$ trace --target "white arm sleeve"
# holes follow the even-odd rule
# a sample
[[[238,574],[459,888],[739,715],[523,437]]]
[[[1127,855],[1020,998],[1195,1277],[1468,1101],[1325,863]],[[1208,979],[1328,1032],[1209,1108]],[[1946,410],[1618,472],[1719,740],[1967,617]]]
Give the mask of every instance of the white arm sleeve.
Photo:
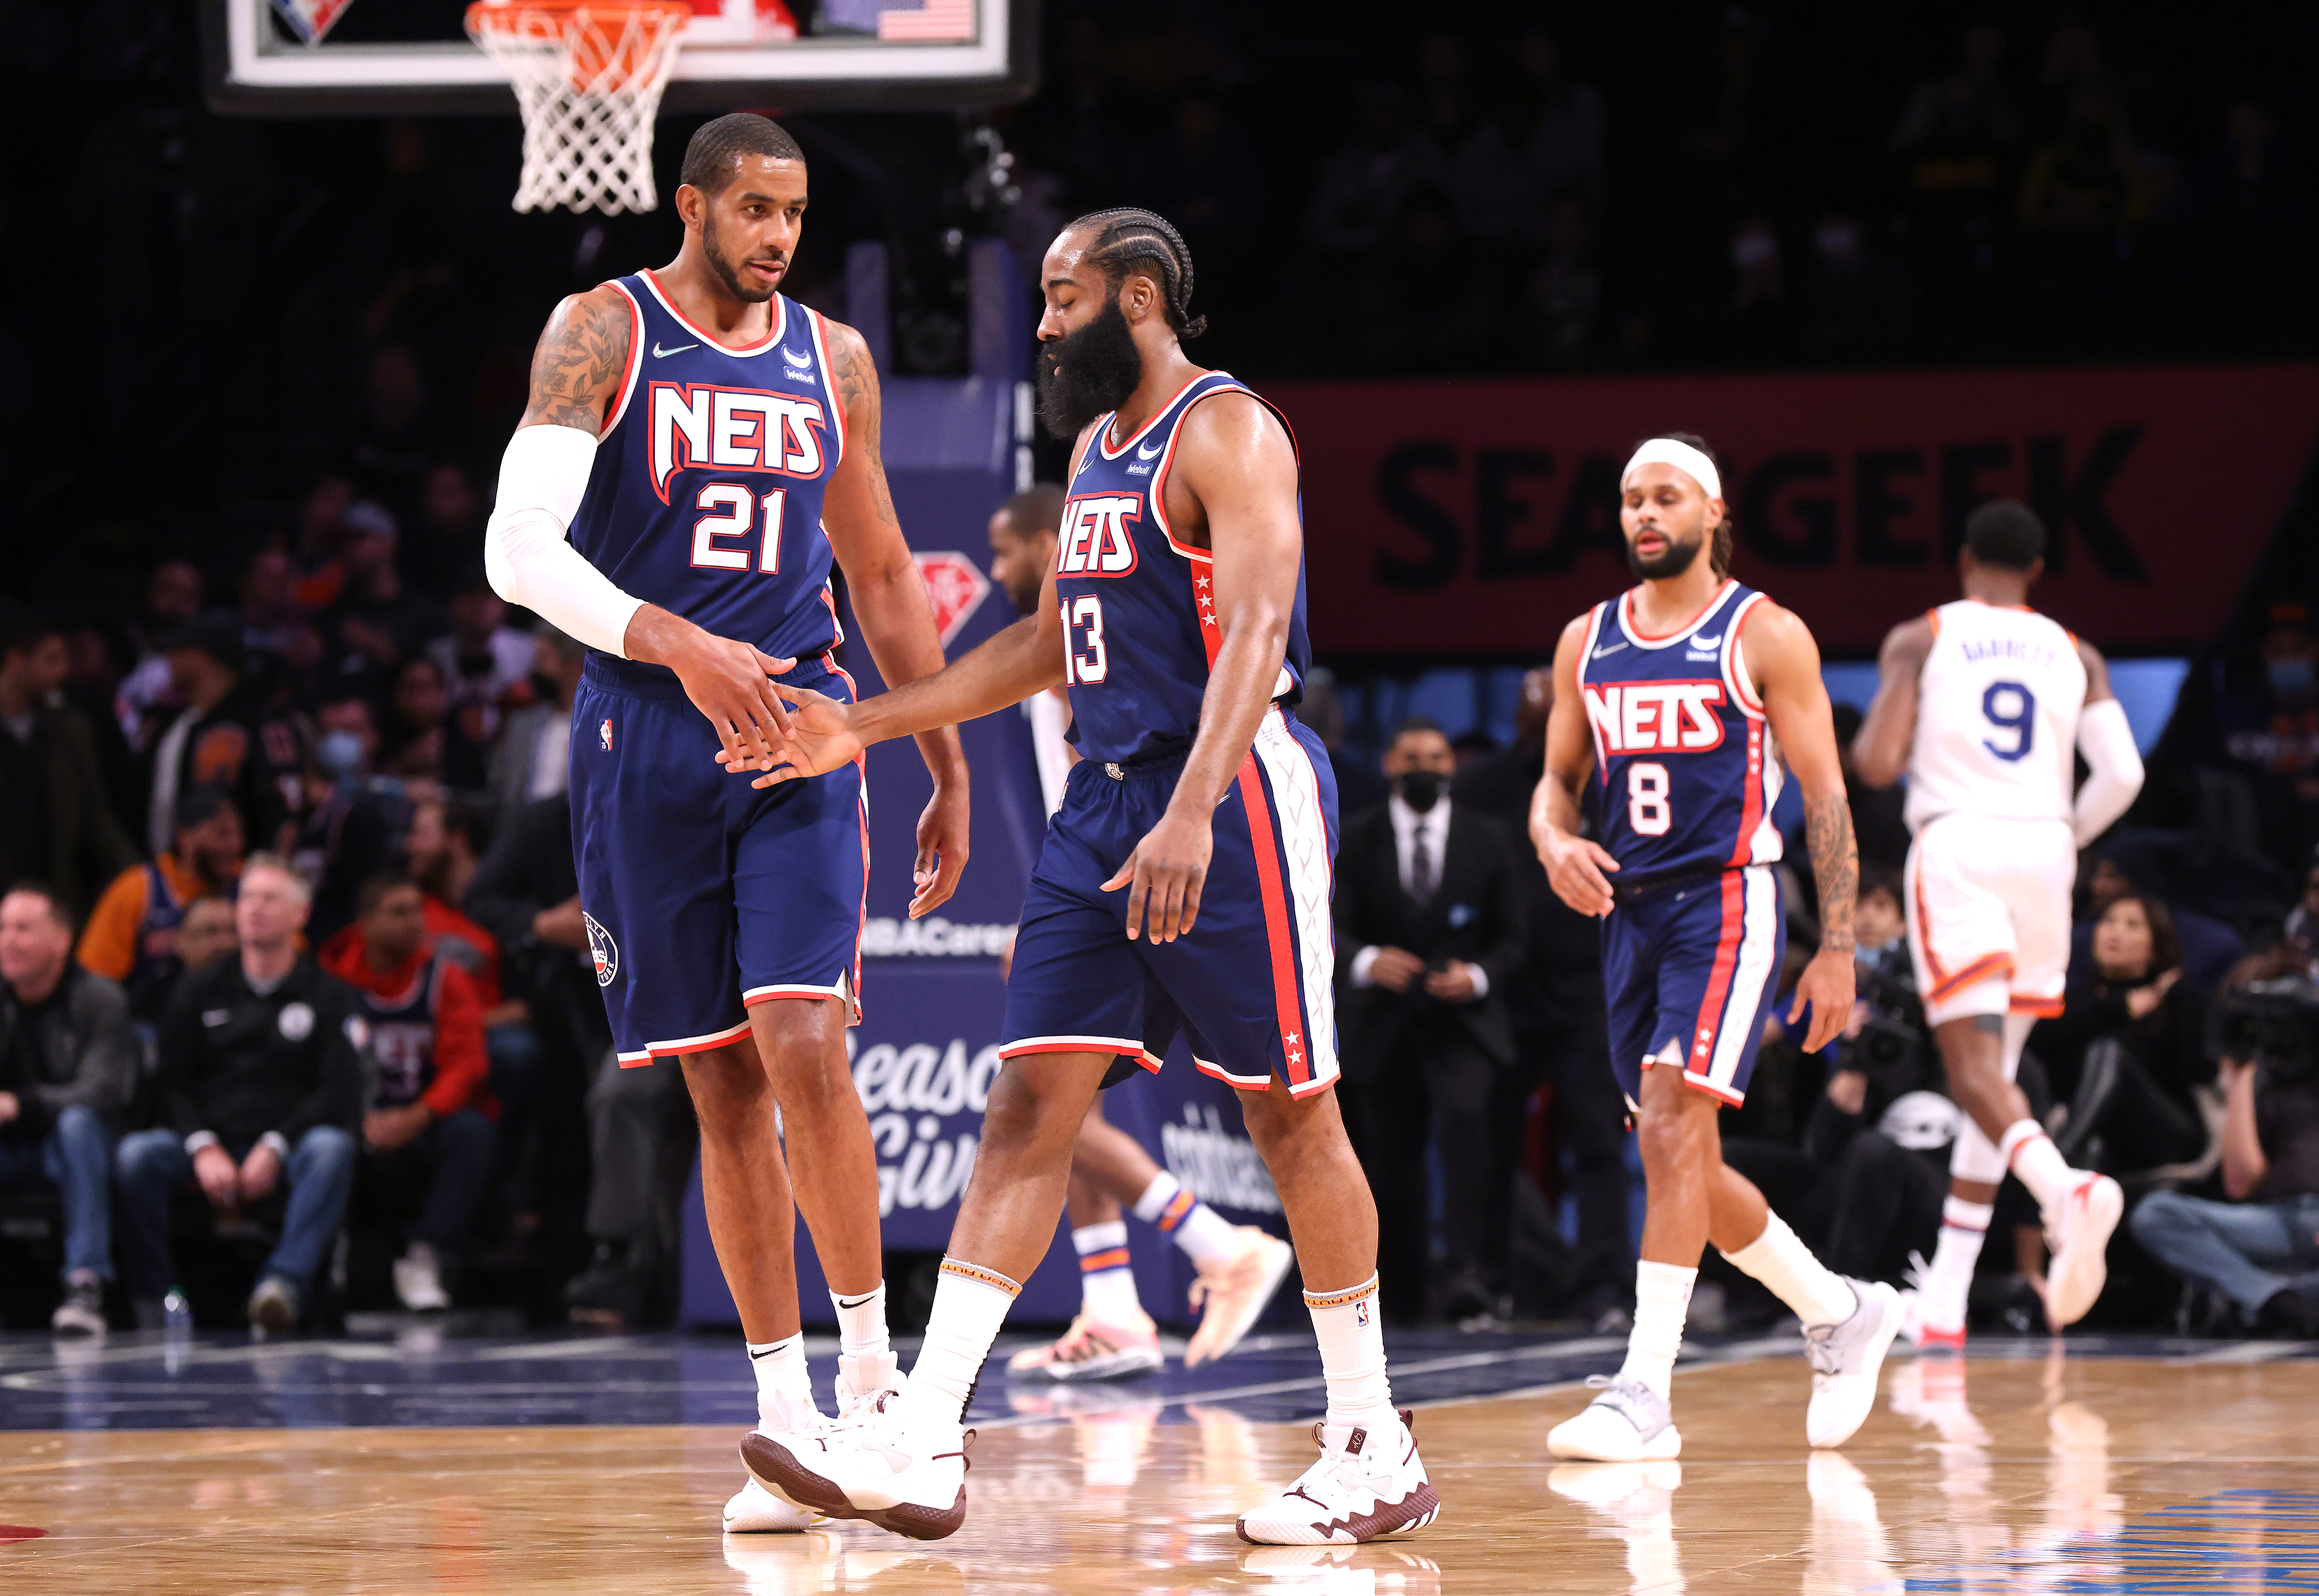
[[[2078,720],[2077,743],[2089,767],[2089,777],[2076,796],[2074,837],[2080,849],[2097,838],[2127,811],[2142,787],[2144,771],[2126,716],[2119,701],[2110,698],[2084,707]]]
[[[625,632],[643,601],[620,591],[570,544],[566,534],[588,484],[599,440],[579,428],[555,425],[519,428],[503,454],[494,511],[488,523],[484,550],[487,578],[504,600],[533,610],[583,645],[617,657],[625,657]]]

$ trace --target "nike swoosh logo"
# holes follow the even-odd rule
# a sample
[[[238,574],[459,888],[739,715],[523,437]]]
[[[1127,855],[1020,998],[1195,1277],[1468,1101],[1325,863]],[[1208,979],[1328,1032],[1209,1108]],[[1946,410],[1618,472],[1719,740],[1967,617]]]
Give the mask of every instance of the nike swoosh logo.
[[[686,350],[699,347],[698,342],[664,348],[656,341],[652,348],[654,357],[663,357]]]
[[[785,359],[791,365],[801,368],[809,366],[811,363],[811,356],[793,353],[787,347],[783,347],[781,352]]]
[[[1155,445],[1148,448],[1139,447],[1137,453],[1139,459],[1149,460],[1154,458],[1161,452],[1162,446]]]
[[[1599,659],[1621,650],[1628,646],[1624,642],[1596,648],[1593,654],[1592,658]]]

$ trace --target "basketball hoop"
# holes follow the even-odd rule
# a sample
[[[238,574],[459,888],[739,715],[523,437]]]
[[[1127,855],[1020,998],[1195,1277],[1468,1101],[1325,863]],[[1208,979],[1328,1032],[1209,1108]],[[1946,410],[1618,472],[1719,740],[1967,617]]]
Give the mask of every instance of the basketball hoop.
[[[651,158],[654,117],[675,60],[679,37],[693,13],[688,0],[476,0],[465,14],[468,36],[508,75],[516,94],[524,125],[522,175],[513,208],[524,212],[556,206],[615,213],[656,208]]]

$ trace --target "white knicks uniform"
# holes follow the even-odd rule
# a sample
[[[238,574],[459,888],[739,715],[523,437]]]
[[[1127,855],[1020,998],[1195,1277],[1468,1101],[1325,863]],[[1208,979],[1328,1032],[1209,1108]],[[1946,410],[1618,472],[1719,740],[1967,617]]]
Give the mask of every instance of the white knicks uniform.
[[[2060,1014],[2070,951],[2071,898],[2077,860],[2071,825],[2077,727],[2087,689],[2087,674],[2071,633],[2027,608],[2001,608],[1965,599],[1931,611],[1935,638],[1921,670],[1905,814],[1914,834],[1906,870],[1906,908],[1917,985],[1930,1023],[2008,1012],[2044,1016]]]

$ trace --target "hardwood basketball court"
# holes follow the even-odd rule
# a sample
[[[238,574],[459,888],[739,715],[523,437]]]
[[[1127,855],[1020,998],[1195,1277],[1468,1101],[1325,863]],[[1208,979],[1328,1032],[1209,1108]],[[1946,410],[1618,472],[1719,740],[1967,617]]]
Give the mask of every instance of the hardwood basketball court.
[[[309,1591],[727,1593],[1277,1590],[1312,1592],[2319,1590],[2319,1364],[2280,1344],[1994,1343],[1968,1362],[1894,1360],[1875,1416],[1842,1453],[1811,1455],[1801,1440],[1807,1368],[1785,1337],[1713,1348],[1677,1376],[1680,1464],[1557,1465],[1544,1453],[1545,1430],[1585,1399],[1576,1372],[1614,1366],[1615,1343],[1443,1336],[1395,1342],[1444,1517],[1420,1536],[1355,1548],[1255,1548],[1236,1540],[1231,1520],[1304,1466],[1320,1381],[1310,1346],[1284,1336],[1206,1371],[1095,1391],[989,1393],[978,1403],[967,1528],[949,1541],[917,1546],[856,1525],[797,1537],[720,1537],[718,1508],[740,1480],[734,1448],[747,1416],[747,1383],[729,1346],[680,1339],[465,1342],[406,1335],[399,1339],[163,1348],[130,1337],[60,1359],[42,1338],[0,1346],[0,1456],[1,1588],[14,1592]],[[645,1410],[706,1422],[571,1422]]]

